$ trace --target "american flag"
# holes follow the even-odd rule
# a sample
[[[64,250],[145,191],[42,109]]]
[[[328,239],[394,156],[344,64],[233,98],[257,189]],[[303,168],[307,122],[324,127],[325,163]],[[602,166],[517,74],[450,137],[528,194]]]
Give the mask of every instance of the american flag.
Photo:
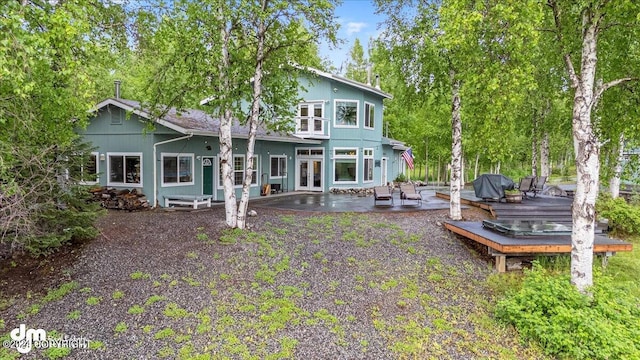
[[[410,169],[414,169],[414,163],[413,158],[414,160],[414,154],[413,156],[411,148],[408,148],[407,150],[402,153],[402,156],[405,161],[406,161],[407,165]]]

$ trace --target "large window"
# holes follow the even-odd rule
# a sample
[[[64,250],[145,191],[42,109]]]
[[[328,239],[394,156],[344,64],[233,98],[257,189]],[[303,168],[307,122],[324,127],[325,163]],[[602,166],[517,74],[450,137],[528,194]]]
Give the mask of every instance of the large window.
[[[373,166],[374,164],[373,149],[363,149],[363,182],[372,182],[373,180]]]
[[[365,128],[374,129],[375,121],[375,105],[370,103],[365,103],[364,120],[364,126]]]
[[[162,153],[161,157],[162,159],[162,185],[165,186],[193,185],[194,183],[193,177],[194,169],[194,154],[180,154]]]
[[[127,186],[138,187],[142,186],[142,153],[108,153],[108,172],[109,176],[107,185],[112,186]]]
[[[357,183],[357,166],[358,150],[355,148],[334,148],[334,183]]]
[[[281,178],[285,176],[287,172],[287,157],[283,155],[281,156],[270,156],[270,178]]]
[[[358,101],[352,100],[335,100],[335,127],[358,127]]]
[[[232,165],[232,174],[231,176],[236,187],[241,187],[243,183],[245,175],[245,155],[234,155]],[[253,156],[253,165],[252,178],[251,185],[257,185],[258,181],[258,176],[257,172],[258,166],[258,160],[257,156]],[[218,175],[219,187],[223,186],[222,176],[222,172],[221,167],[219,162],[218,169]]]

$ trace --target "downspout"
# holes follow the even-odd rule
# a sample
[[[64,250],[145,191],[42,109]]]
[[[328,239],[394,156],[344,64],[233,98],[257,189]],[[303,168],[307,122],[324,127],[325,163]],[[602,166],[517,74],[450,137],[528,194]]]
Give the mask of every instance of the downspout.
[[[177,141],[188,139],[192,137],[193,133],[189,134],[189,135],[181,137],[158,142],[153,144],[153,174],[154,182],[153,197],[154,195],[153,202],[153,206],[154,208],[158,206],[157,200],[158,196],[157,183],[157,146]]]

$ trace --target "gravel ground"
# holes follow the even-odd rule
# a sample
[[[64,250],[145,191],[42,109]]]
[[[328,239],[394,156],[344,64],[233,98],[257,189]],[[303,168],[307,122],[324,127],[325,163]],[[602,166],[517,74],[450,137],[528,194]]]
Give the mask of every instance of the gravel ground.
[[[31,292],[3,300],[0,328],[5,339],[9,331],[22,323],[54,334],[90,338],[92,349],[70,351],[67,358],[80,359],[234,358],[359,359],[434,358],[454,359],[539,357],[535,350],[520,345],[511,330],[497,325],[489,316],[493,298],[485,280],[492,273],[490,259],[475,252],[470,245],[445,231],[441,223],[447,219],[447,211],[426,211],[407,213],[309,213],[257,208],[258,216],[249,219],[250,231],[241,232],[224,229],[224,208],[192,212],[110,212],[98,222],[103,234],[65,258],[65,266],[48,264],[56,275],[43,282],[44,288],[68,287],[72,290],[58,299]],[[54,353],[35,348],[25,358],[43,358]],[[463,211],[466,218],[479,220],[485,214],[473,209]],[[0,349],[0,358],[18,354],[13,350]],[[11,278],[3,295],[11,292]]]

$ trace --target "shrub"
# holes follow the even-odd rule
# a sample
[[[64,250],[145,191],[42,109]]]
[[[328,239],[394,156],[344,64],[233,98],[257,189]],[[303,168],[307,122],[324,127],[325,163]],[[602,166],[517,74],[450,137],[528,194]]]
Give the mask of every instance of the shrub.
[[[401,173],[402,174],[398,174],[394,181],[394,182],[399,183],[406,182],[407,180],[407,179],[406,175]]]
[[[592,298],[582,294],[571,284],[568,275],[552,275],[538,264],[534,262],[534,266],[525,276],[522,288],[509,294],[496,305],[496,315],[499,319],[516,327],[524,340],[531,340],[539,342],[547,354],[561,358],[586,359],[640,358],[640,308],[635,298],[614,287],[611,279],[603,275],[596,274],[596,285],[590,290],[594,293]]]
[[[608,194],[604,193],[601,193],[596,204],[596,210],[599,216],[609,220],[609,227],[616,231],[631,235],[636,234],[640,234],[640,207],[631,205],[629,204],[621,197],[614,199]]]

